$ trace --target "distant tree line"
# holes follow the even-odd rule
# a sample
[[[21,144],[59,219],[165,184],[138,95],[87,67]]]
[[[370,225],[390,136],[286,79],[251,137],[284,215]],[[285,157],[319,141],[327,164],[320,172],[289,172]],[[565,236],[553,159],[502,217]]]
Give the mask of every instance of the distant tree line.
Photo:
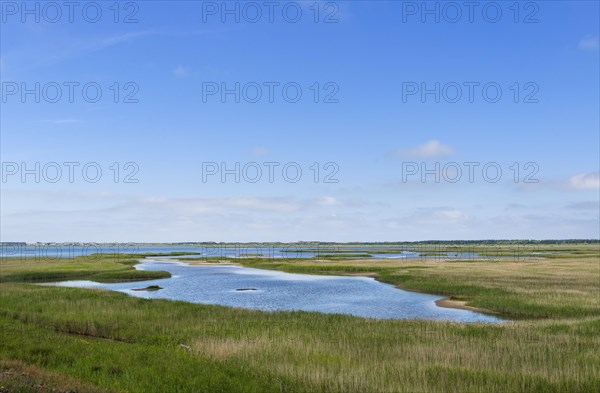
[[[522,239],[485,239],[481,240],[436,240],[414,241],[380,242],[333,242],[311,241],[287,242],[188,242],[166,243],[164,244],[181,245],[206,246],[215,246],[233,244],[279,245],[295,244],[302,245],[313,245],[317,244],[326,245],[388,245],[392,246],[397,245],[415,245],[426,244],[430,245],[441,244],[466,245],[484,244],[485,245],[528,245],[573,244],[596,244],[600,243],[600,239],[563,239],[559,240],[553,239],[542,240]]]

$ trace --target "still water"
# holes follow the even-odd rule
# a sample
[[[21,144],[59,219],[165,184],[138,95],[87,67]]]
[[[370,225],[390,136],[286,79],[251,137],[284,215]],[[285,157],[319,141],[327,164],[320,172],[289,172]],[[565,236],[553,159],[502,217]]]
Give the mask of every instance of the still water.
[[[161,270],[170,272],[173,276],[167,279],[111,284],[98,283],[90,281],[68,281],[50,284],[69,287],[100,288],[122,292],[133,296],[151,299],[166,299],[270,311],[297,310],[347,314],[362,317],[385,319],[436,319],[460,322],[503,322],[499,318],[467,310],[443,308],[436,306],[435,301],[443,297],[400,290],[391,285],[381,283],[372,278],[297,274],[235,266],[193,266],[178,262],[153,259],[147,259],[135,268],[142,270]],[[164,289],[156,291],[134,291],[151,285],[158,285]]]
[[[102,256],[124,256],[138,254],[166,254],[176,252],[191,254],[188,257],[221,258],[258,257],[270,259],[285,258],[311,258],[335,254],[341,256],[352,254],[383,259],[473,259],[490,259],[504,257],[499,252],[491,256],[482,256],[472,252],[455,252],[456,248],[450,247],[422,247],[418,246],[404,247],[363,247],[331,245],[316,245],[316,247],[307,247],[295,245],[282,246],[255,246],[246,244],[235,246],[148,246],[131,243],[125,243],[112,246],[104,244],[74,245],[50,245],[40,244],[18,245],[0,245],[0,258],[34,258],[42,260],[53,260],[61,258],[87,257],[90,262],[96,260]]]

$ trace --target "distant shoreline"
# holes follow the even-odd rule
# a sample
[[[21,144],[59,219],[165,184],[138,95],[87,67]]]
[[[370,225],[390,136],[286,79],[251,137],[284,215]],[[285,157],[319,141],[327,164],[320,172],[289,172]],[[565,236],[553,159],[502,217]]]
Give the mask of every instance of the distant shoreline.
[[[182,263],[191,266],[243,266],[240,264],[225,260],[212,262],[188,261],[184,259],[164,258],[145,257],[147,258],[139,259],[140,263],[151,261],[166,262],[171,262]]]

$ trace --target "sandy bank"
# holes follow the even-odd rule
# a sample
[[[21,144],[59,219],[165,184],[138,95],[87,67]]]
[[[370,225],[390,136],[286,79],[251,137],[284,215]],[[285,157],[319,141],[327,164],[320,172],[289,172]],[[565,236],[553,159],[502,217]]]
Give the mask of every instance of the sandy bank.
[[[441,299],[434,302],[439,307],[450,308],[473,311],[488,314],[499,314],[493,311],[477,307],[467,306],[465,301],[452,300],[447,298],[445,299]]]

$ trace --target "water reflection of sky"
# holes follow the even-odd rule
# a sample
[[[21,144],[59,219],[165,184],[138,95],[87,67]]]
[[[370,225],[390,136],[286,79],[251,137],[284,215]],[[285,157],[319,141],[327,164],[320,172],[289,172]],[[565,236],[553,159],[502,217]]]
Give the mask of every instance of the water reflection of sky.
[[[169,271],[174,277],[166,279],[137,282],[102,284],[88,281],[68,281],[56,284],[69,287],[102,288],[126,293],[133,296],[151,299],[166,299],[271,311],[288,310],[298,310],[348,314],[362,317],[398,319],[437,319],[461,322],[501,322],[498,318],[466,310],[442,308],[435,305],[435,301],[443,297],[400,290],[390,285],[381,283],[370,277],[353,277],[295,274],[234,266],[190,266],[186,264],[153,260],[149,260],[136,268],[147,270],[160,270]],[[133,291],[150,285],[158,285],[164,289],[157,291]],[[242,292],[238,289],[250,289]]]

